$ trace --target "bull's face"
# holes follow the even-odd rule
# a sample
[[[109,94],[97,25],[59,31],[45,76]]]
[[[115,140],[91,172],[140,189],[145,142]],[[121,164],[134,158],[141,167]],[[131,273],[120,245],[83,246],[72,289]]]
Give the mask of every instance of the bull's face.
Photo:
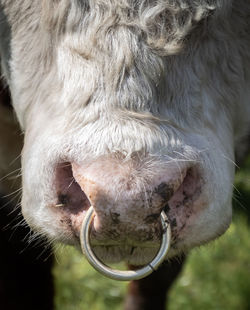
[[[87,209],[92,205],[95,211],[91,235],[92,245],[98,257],[107,262],[123,260],[133,264],[145,264],[155,255],[161,239],[160,213],[164,209],[171,223],[172,239],[170,255],[174,255],[214,239],[225,231],[231,221],[231,202],[234,167],[233,163],[236,120],[233,116],[234,111],[241,108],[236,106],[236,99],[245,82],[235,42],[228,24],[221,23],[221,15],[226,16],[230,1],[199,1],[199,5],[169,1],[71,1],[7,1],[1,0],[11,29],[10,42],[11,53],[3,55],[4,70],[9,82],[15,110],[25,134],[25,143],[22,155],[23,187],[22,209],[27,222],[36,230],[47,235],[52,239],[78,245],[80,228]]]

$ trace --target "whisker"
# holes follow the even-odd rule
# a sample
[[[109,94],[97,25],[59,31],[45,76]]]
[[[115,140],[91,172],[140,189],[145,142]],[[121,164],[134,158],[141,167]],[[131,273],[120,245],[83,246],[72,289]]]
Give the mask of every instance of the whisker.
[[[232,198],[237,204],[237,205],[243,209],[245,211],[247,211],[247,207],[242,204],[238,198],[238,196],[237,198],[234,194],[232,197]]]
[[[9,177],[8,179],[11,180],[15,180],[21,177],[22,177],[22,173],[18,174],[14,176]]]
[[[21,156],[21,152],[17,157],[10,162],[9,166],[12,166]]]
[[[4,205],[0,207],[0,211],[1,210],[5,208],[10,205],[13,201],[15,201],[18,196],[20,195],[19,201],[20,201],[21,195],[21,193],[19,192],[13,197],[12,198],[12,199],[7,201]]]
[[[16,169],[4,176],[0,179],[0,182],[4,180],[10,176],[18,171],[20,172],[21,170],[21,168],[17,168],[19,169]]]
[[[233,163],[233,164],[236,168],[240,169],[240,168],[236,163],[235,161],[228,157],[224,154],[222,154],[222,157],[232,163]]]
[[[13,192],[9,194],[3,196],[3,198],[7,198],[17,193],[21,193],[19,192],[22,191],[22,187]]]
[[[75,180],[72,176],[72,180],[67,189],[69,189],[75,181]]]

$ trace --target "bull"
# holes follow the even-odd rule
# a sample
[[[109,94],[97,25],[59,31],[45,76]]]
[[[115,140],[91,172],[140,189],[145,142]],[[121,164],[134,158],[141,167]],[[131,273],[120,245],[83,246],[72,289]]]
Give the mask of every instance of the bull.
[[[0,39],[1,71],[10,90],[13,107],[24,136],[21,162],[22,166],[22,214],[30,227],[53,242],[57,241],[79,247],[82,223],[89,208],[93,206],[94,216],[91,226],[91,246],[96,256],[104,263],[125,262],[134,268],[145,265],[155,257],[163,234],[160,218],[164,210],[171,228],[171,246],[166,258],[171,261],[162,267],[166,272],[156,272],[146,279],[132,282],[127,304],[127,309],[150,309],[157,298],[158,310],[164,307],[165,297],[156,298],[155,287],[147,283],[161,282],[166,291],[180,270],[185,255],[193,248],[215,239],[225,232],[231,222],[232,212],[231,202],[235,169],[234,163],[236,150],[241,150],[239,155],[243,157],[242,142],[249,131],[250,35],[250,4],[243,0],[142,0],[138,1],[128,0],[66,0],[20,1],[0,0]],[[170,262],[177,256],[181,257],[178,261]],[[164,281],[168,274],[173,275]]]

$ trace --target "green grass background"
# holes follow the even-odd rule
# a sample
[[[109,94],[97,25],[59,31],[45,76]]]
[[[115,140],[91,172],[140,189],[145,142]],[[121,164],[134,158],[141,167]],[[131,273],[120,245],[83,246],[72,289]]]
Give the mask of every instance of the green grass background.
[[[193,250],[189,256],[184,269],[182,273],[172,288],[169,297],[169,310],[183,309],[188,310],[250,310],[250,217],[250,157],[244,167],[237,172],[235,183],[237,189],[234,196],[234,213],[233,222],[229,229],[222,237],[206,246]],[[64,247],[62,251],[58,250],[56,253],[57,262],[54,269],[56,292],[55,302],[57,310],[115,310],[122,309],[123,299],[126,292],[126,283],[122,283],[107,279],[92,269],[84,259],[82,255],[72,248],[68,247]]]

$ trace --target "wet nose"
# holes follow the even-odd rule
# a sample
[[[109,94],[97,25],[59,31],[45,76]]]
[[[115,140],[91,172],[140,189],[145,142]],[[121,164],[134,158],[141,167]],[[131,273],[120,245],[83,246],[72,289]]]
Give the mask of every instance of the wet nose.
[[[160,235],[160,214],[166,204],[180,185],[184,177],[185,173],[180,174],[169,168],[167,173],[155,174],[154,176],[150,176],[145,172],[137,170],[129,164],[102,160],[91,164],[87,166],[72,164],[73,176],[89,200],[95,211],[94,226],[95,233],[103,239],[108,238],[118,239],[127,236],[142,240],[147,236],[147,239],[155,239],[151,235]]]

